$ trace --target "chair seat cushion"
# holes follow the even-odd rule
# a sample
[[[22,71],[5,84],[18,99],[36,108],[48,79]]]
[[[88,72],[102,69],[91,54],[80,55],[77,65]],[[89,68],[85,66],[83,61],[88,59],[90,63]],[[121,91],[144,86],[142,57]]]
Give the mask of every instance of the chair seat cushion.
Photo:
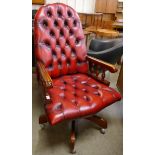
[[[51,102],[45,106],[50,125],[54,125],[64,120],[80,118],[81,117],[86,117],[86,116],[94,114],[99,111],[117,101],[121,99],[121,95],[113,89],[105,85],[98,82],[85,74],[75,74],[71,75],[66,75],[53,80],[53,88],[49,89],[48,92],[50,96],[51,100]]]

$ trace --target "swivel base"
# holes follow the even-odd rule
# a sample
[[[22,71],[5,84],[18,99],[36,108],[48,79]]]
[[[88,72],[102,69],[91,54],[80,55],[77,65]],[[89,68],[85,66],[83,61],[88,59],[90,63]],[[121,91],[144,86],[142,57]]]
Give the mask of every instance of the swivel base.
[[[73,154],[77,153],[76,152],[75,148],[76,134],[77,136],[76,131],[76,127],[77,129],[76,125],[76,121],[78,120],[72,120],[71,125],[71,130],[69,142],[70,142],[70,152]],[[101,127],[100,132],[103,134],[105,134],[105,130],[107,127],[107,121],[100,117],[98,116],[95,115],[91,116],[83,119],[86,119],[94,123],[100,127]],[[49,121],[48,120],[46,116],[47,115],[41,115],[39,118],[39,123],[43,130],[44,127],[45,129],[45,123]]]

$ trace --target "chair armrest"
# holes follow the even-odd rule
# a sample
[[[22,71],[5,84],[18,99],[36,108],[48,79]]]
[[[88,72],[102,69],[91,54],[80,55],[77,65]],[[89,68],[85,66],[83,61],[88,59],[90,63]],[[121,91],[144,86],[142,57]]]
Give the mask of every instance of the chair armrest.
[[[113,73],[117,72],[117,68],[113,65],[109,63],[102,61],[93,57],[87,55],[86,58],[88,61],[100,66],[106,69],[107,70],[108,70]]]
[[[50,76],[46,70],[44,64],[40,62],[37,62],[37,65],[40,76],[44,86],[47,88],[49,88],[53,86],[53,84],[52,80]]]

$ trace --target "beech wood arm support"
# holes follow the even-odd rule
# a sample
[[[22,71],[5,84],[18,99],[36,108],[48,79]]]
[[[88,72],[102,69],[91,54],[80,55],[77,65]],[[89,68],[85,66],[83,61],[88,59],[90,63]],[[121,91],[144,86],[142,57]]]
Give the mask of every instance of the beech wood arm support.
[[[87,55],[86,58],[89,62],[94,63],[96,65],[98,65],[106,69],[107,70],[108,70],[112,73],[113,73],[117,72],[117,68],[113,65],[109,63],[105,62],[93,57]]]
[[[43,85],[47,88],[51,88],[53,85],[53,84],[52,80],[50,76],[46,70],[44,64],[40,62],[37,62],[37,65],[39,73],[40,74]]]

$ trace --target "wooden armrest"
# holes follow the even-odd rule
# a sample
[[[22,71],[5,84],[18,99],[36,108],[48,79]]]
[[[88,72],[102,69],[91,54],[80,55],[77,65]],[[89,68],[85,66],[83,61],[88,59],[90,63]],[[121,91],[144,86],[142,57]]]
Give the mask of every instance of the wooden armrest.
[[[86,58],[87,60],[95,64],[97,64],[108,70],[113,73],[117,72],[117,68],[113,65],[109,63],[102,61],[93,57],[87,55]]]
[[[42,80],[43,81],[43,85],[48,88],[52,87],[53,83],[51,78],[47,71],[46,70],[44,64],[40,62],[37,62],[38,69]]]

